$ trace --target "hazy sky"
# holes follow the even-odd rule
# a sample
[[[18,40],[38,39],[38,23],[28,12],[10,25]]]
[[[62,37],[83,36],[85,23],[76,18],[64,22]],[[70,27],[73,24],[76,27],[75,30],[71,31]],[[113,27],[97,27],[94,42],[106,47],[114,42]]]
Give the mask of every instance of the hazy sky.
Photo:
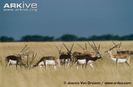
[[[37,2],[38,4],[38,12],[3,12],[2,10],[2,6],[4,2],[11,2],[15,1],[19,2],[24,1],[28,1],[26,0],[1,0],[0,3],[1,7],[0,16],[0,36],[5,35],[17,38],[17,39],[24,35],[31,34],[47,35],[54,36],[58,37],[65,33],[69,33],[78,35],[79,36],[88,36],[96,34],[96,35],[107,34],[115,34],[124,35],[133,33],[133,0],[31,0],[31,2]]]

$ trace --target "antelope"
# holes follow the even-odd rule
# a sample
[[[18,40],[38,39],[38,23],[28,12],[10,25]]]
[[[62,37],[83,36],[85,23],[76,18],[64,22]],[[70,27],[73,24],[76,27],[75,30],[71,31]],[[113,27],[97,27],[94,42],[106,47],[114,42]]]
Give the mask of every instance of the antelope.
[[[59,66],[59,60],[57,59],[53,56],[44,56],[46,57],[42,57],[35,65],[32,66],[35,67],[39,66],[41,69],[44,65],[45,69],[47,69],[47,66],[53,66],[55,70],[57,67],[58,64]]]
[[[6,58],[6,62],[7,62],[6,66],[15,65],[16,65],[16,70],[18,65],[20,65],[21,68],[22,64],[24,67],[25,65],[22,61],[22,60],[21,56],[9,55],[11,56],[7,56]]]
[[[78,55],[74,55],[75,59],[76,57],[75,61],[76,59],[75,63],[77,64],[77,68],[78,70],[78,66],[81,65],[83,66],[81,67],[85,66],[85,69],[88,64],[91,66],[92,69],[94,67],[93,64],[95,61],[102,58],[100,52],[99,53],[100,47],[100,45],[97,47],[95,43],[93,41],[93,45],[89,43],[89,44],[92,48],[94,51],[95,52],[90,52],[86,53],[86,52],[80,54],[80,52]]]
[[[61,66],[62,65],[64,65],[64,67],[69,66],[69,65],[72,60],[72,51],[74,44],[74,42],[72,45],[70,49],[68,49],[68,48],[63,42],[63,46],[66,48],[67,52],[61,52],[61,50],[59,50],[58,46],[57,48],[59,52],[59,57]]]
[[[87,49],[87,45],[86,42],[84,47],[79,44],[77,44],[83,51],[84,52],[80,52],[76,51],[72,53],[72,55],[74,58],[73,57],[73,62],[76,61],[76,57],[78,57],[82,55],[82,56],[85,55],[90,54],[88,50]],[[83,66],[82,65],[82,67],[83,67]]]
[[[23,66],[25,67],[25,65],[22,61],[22,58],[23,54],[22,53],[15,55],[11,55],[7,56],[5,60],[7,64],[6,63],[6,67],[12,65],[16,65],[16,70],[17,68],[17,66],[20,65],[20,67]],[[19,52],[24,52],[22,51],[27,50],[27,45],[23,46],[25,47]]]
[[[129,67],[130,63],[130,54],[128,53],[124,53],[120,52],[122,53],[113,54],[112,51],[114,48],[120,47],[120,45],[121,43],[117,44],[116,44],[108,50],[104,52],[108,52],[109,55],[112,61],[116,62],[116,66],[118,63],[126,63]]]

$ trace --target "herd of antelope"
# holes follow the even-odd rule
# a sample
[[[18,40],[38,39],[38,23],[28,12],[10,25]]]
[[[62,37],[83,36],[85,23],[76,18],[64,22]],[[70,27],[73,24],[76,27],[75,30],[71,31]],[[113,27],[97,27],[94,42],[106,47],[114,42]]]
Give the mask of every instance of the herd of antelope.
[[[100,52],[100,48],[101,48],[100,44],[98,45],[94,42],[86,42],[84,46],[83,46],[79,44],[75,44],[73,43],[69,49],[66,44],[63,43],[62,45],[64,46],[67,51],[68,52],[63,52],[61,47],[55,46],[59,53],[59,57],[57,58],[53,56],[44,56],[40,58],[39,59],[36,63],[33,64],[33,62],[36,58],[37,54],[32,51],[28,50],[29,49],[28,45],[25,45],[21,51],[20,52],[20,53],[14,55],[10,55],[5,58],[6,63],[6,67],[11,65],[15,65],[17,69],[18,66],[28,68],[33,68],[38,67],[47,69],[47,66],[51,66],[55,69],[57,69],[57,65],[58,67],[63,66],[65,68],[74,66],[75,64],[77,69],[78,69],[80,65],[82,68],[86,68],[88,65],[92,68],[94,68],[94,62],[98,60],[103,59],[101,54]],[[120,48],[121,44],[121,42],[119,43],[114,43],[113,41],[113,46],[104,52],[107,53],[108,53],[112,61],[113,61],[117,64],[116,65],[119,63],[124,63],[130,66],[130,57],[132,53],[133,55],[133,51],[127,51],[123,50],[117,51],[114,55],[112,51],[112,50],[116,48]],[[78,45],[83,51],[82,52],[76,51],[72,52],[74,45]],[[88,49],[88,45],[92,48],[93,52],[90,52],[90,49]]]

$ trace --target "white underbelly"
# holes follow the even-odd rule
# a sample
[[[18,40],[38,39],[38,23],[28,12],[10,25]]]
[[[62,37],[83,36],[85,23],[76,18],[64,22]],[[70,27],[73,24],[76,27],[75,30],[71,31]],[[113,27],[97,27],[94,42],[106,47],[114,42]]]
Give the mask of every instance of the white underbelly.
[[[69,59],[61,59],[59,60],[63,63],[68,63],[69,61]]]
[[[9,60],[9,64],[16,65],[17,63],[17,61],[15,60]]]
[[[89,60],[88,63],[88,64],[92,64],[94,61]]]
[[[55,60],[47,60],[45,61],[46,65],[55,65],[56,64]]]
[[[69,62],[69,59],[65,59],[65,62]]]
[[[79,64],[85,64],[86,63],[86,59],[78,59],[77,62]]]
[[[127,61],[127,59],[119,59],[117,60],[117,58],[111,58],[112,60],[116,62],[116,61],[119,63],[123,63]]]
[[[44,66],[44,61],[42,61],[37,65],[41,67]]]

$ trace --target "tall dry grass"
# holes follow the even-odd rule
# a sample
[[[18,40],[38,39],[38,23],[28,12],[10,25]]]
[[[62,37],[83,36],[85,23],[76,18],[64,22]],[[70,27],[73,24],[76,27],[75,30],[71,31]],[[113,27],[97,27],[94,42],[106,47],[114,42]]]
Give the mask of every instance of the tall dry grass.
[[[133,59],[131,59],[131,64],[129,68],[126,64],[119,64],[117,68],[115,64],[115,63],[111,61],[111,60],[107,54],[103,52],[113,45],[111,44],[113,43],[106,41],[98,42],[98,41],[95,43],[100,43],[101,45],[101,51],[100,51],[104,59],[96,61],[94,65],[95,68],[93,69],[92,70],[89,66],[85,69],[81,69],[77,70],[75,65],[74,67],[65,69],[62,67],[57,68],[57,70],[52,70],[52,68],[49,68],[47,71],[39,68],[30,69],[30,70],[22,68],[23,69],[19,68],[17,69],[13,66],[5,68],[5,57],[9,55],[18,53],[22,49],[25,44],[28,44],[31,50],[35,51],[38,55],[37,54],[37,59],[41,58],[42,56],[46,56],[50,55],[55,56],[58,58],[58,52],[56,48],[55,49],[55,45],[60,46],[58,47],[62,46],[62,42],[39,42],[19,43],[0,43],[0,87],[133,87],[133,65],[132,61]],[[64,81],[69,82],[91,81],[92,82],[119,82],[131,82],[131,84],[112,84],[108,85],[102,84],[98,85],[86,84],[85,85],[81,84],[64,84]],[[125,41],[127,42],[122,42],[122,48],[125,49],[133,50],[133,42],[131,41]],[[74,42],[75,44],[73,51],[82,51],[76,44],[78,43],[82,45],[84,45],[84,42]],[[73,42],[65,42],[69,48]],[[89,46],[88,48],[91,50],[92,50]],[[65,48],[63,48],[63,51],[65,51]]]

